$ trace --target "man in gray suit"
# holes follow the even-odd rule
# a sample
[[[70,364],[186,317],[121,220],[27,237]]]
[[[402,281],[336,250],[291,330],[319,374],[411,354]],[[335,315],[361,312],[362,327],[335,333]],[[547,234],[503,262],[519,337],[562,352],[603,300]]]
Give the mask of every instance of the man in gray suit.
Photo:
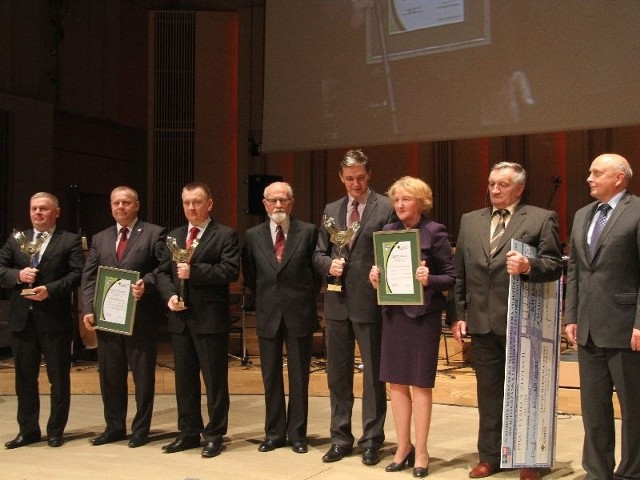
[[[318,325],[317,300],[321,280],[313,268],[312,258],[317,240],[317,228],[313,225],[290,217],[294,202],[293,191],[289,183],[275,182],[265,188],[263,201],[269,220],[248,230],[242,252],[242,266],[244,284],[255,296],[256,327],[259,343],[262,377],[265,390],[266,417],[265,422],[265,440],[259,445],[259,451],[267,452],[283,446],[288,440],[294,452],[304,453],[308,452],[307,440],[308,390],[313,334]],[[287,411],[284,386],[282,353],[284,344],[286,348],[289,389],[289,402]]]
[[[462,216],[455,256],[457,274],[455,292],[457,318],[452,325],[453,336],[460,342],[467,332],[471,333],[473,350],[472,361],[476,373],[478,403],[480,420],[478,440],[479,462],[469,473],[470,478],[483,478],[499,471],[502,427],[502,413],[506,348],[507,307],[510,275],[520,275],[525,282],[546,282],[558,279],[562,273],[561,250],[556,213],[520,203],[526,180],[525,170],[518,163],[502,162],[492,168],[488,181],[488,191],[492,206],[471,212]],[[510,249],[511,239],[521,240],[537,249],[537,258],[527,258]],[[534,469],[520,469],[520,480],[540,479],[540,472]]]
[[[97,332],[100,385],[104,408],[106,427],[104,432],[91,440],[92,445],[97,446],[125,439],[128,396],[127,376],[130,368],[133,376],[137,411],[132,423],[129,447],[134,448],[147,444],[154,402],[158,328],[161,315],[159,298],[156,287],[156,270],[159,265],[166,243],[166,232],[164,228],[137,219],[140,206],[137,193],[132,187],[120,186],[112,190],[110,197],[111,211],[116,224],[94,235],[82,276],[83,320],[85,327],[90,331],[94,330],[94,297],[98,266],[107,266],[140,272],[140,278],[132,287],[132,292],[137,301],[133,332],[131,336],[101,330]]]
[[[640,479],[640,415],[638,408],[640,401],[640,294],[640,199],[626,191],[632,176],[632,171],[626,159],[616,154],[602,154],[592,162],[587,180],[591,195],[596,201],[580,209],[575,216],[572,229],[566,300],[566,332],[570,341],[578,344],[581,404],[585,433],[582,464],[587,473],[586,479]],[[612,398],[614,387],[620,403],[622,414],[622,430],[620,462],[615,472],[615,434]]]
[[[362,437],[358,440],[364,465],[376,465],[379,461],[379,450],[384,441],[384,424],[386,413],[386,396],[384,383],[379,380],[381,337],[381,310],[377,303],[376,292],[368,281],[369,270],[374,263],[373,232],[382,230],[383,226],[395,219],[390,202],[385,196],[375,193],[368,186],[371,175],[371,169],[367,156],[360,150],[349,150],[340,163],[339,178],[346,188],[347,196],[325,206],[324,215],[334,219],[337,230],[344,231],[356,220],[362,224],[356,234],[342,252],[343,258],[339,255],[338,247],[330,242],[330,235],[324,224],[319,230],[319,236],[314,258],[315,269],[331,284],[336,278],[341,280],[342,292],[327,291],[324,298],[324,311],[327,322],[326,333],[328,372],[328,382],[332,415],[331,420],[331,447],[323,457],[324,462],[335,462],[352,453],[354,439],[351,423],[353,403],[354,350],[356,340],[361,354],[363,374],[362,421]]]

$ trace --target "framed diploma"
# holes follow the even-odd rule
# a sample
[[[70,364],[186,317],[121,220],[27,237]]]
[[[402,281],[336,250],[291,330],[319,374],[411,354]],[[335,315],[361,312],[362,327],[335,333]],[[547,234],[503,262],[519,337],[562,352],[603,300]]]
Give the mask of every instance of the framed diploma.
[[[94,308],[94,315],[97,329],[128,335],[132,334],[134,325],[136,302],[130,287],[139,279],[139,272],[114,268],[105,266],[99,266],[95,287]]]
[[[422,305],[424,302],[422,285],[415,277],[416,270],[420,263],[420,242],[418,229],[396,231],[381,231],[373,233],[375,264],[380,268],[381,274],[380,282],[377,291],[378,305]]]

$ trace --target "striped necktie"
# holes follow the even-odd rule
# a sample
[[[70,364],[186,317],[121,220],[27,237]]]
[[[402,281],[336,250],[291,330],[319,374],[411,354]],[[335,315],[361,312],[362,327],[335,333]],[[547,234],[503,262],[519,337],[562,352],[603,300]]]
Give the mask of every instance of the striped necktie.
[[[600,211],[600,215],[595,224],[591,235],[590,246],[591,257],[593,258],[595,254],[599,238],[606,225],[608,219],[608,215],[612,208],[609,204],[604,203],[599,205],[597,210]]]
[[[501,238],[504,234],[506,227],[506,219],[510,213],[508,209],[499,209],[492,214],[495,215],[499,215],[498,223],[496,227],[490,240],[490,256],[494,255],[498,247]]]

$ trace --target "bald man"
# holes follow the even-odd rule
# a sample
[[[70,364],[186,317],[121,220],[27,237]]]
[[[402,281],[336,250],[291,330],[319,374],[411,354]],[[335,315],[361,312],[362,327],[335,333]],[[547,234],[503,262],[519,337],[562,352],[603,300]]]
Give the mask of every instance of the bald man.
[[[637,407],[640,402],[640,308],[638,308],[640,281],[640,198],[626,191],[633,174],[628,161],[618,154],[602,154],[592,162],[587,180],[591,196],[597,200],[576,212],[572,230],[566,301],[566,332],[570,341],[577,342],[583,422],[585,431],[582,464],[587,473],[586,479],[606,480],[640,478],[640,412]],[[623,414],[620,462],[615,470],[615,435],[612,396],[615,387]]]

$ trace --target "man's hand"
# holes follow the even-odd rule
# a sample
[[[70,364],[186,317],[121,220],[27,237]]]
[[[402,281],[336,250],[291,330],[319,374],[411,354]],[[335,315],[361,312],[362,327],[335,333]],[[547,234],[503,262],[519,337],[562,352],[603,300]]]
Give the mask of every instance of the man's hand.
[[[19,275],[18,277],[20,282],[26,284],[31,284],[35,282],[36,276],[38,272],[38,269],[30,267],[27,267],[19,271]]]
[[[454,338],[461,346],[463,343],[463,337],[465,337],[467,333],[466,321],[462,320],[457,320],[452,323],[451,330]]]
[[[190,278],[190,263],[186,263],[182,262],[184,263],[178,263],[177,266],[177,272],[178,278],[183,279],[181,280],[186,280]]]
[[[576,343],[577,333],[577,324],[571,323],[573,324],[567,324],[565,328],[565,332],[567,336],[568,342],[572,345]]]
[[[344,269],[345,259],[343,258],[335,258],[334,260],[333,258],[331,265],[330,264],[329,274],[334,277],[338,277],[342,276]]]
[[[132,293],[135,299],[138,300],[141,298],[144,293],[145,289],[145,285],[144,284],[143,279],[139,279],[136,283],[132,284],[131,287]]]
[[[47,288],[43,285],[33,288],[33,290],[34,294],[24,297],[26,298],[33,301],[41,301],[46,299],[49,297]]]
[[[631,343],[631,349],[634,351],[640,351],[640,329],[633,328],[631,339],[630,345]]]
[[[187,306],[179,306],[178,301],[179,303],[179,299],[177,295],[174,295],[169,299],[168,304],[168,308],[172,311],[177,312],[181,311],[186,310]]]
[[[506,253],[507,259],[506,265],[507,269],[507,272],[511,275],[528,274],[531,268],[529,260],[518,252],[513,250]]]
[[[91,332],[96,330],[95,329],[94,314],[85,314],[83,318],[83,323],[86,329]]]

